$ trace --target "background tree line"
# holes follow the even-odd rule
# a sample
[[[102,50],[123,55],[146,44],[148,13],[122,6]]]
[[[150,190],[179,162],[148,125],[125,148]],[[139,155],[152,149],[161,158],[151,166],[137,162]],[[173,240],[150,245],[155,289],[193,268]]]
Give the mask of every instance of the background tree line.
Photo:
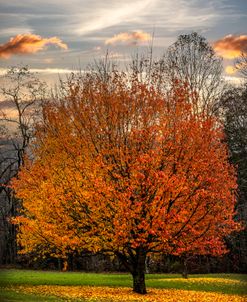
[[[188,35],[181,35],[175,43],[167,49],[163,57],[157,60],[152,55],[134,58],[128,68],[131,74],[136,76],[144,82],[156,85],[158,90],[167,94],[174,80],[180,80],[187,83],[190,94],[190,101],[195,112],[203,111],[207,114],[220,116],[225,127],[226,139],[230,152],[231,162],[238,167],[238,183],[239,189],[237,210],[238,214],[236,219],[247,220],[247,173],[246,169],[247,135],[247,113],[246,102],[247,88],[246,81],[241,86],[231,87],[225,83],[222,74],[222,60],[217,57],[212,48],[205,39],[196,33]],[[2,107],[1,130],[1,217],[0,228],[1,232],[0,245],[0,260],[2,265],[20,263],[25,264],[36,255],[26,255],[22,260],[17,254],[16,231],[14,225],[10,223],[10,218],[16,215],[17,211],[21,206],[21,201],[17,200],[9,186],[10,181],[17,173],[24,160],[24,155],[28,150],[29,143],[32,138],[33,123],[42,116],[42,103],[48,99],[62,97],[67,89],[75,82],[80,80],[80,75],[72,75],[66,82],[62,83],[60,90],[49,97],[45,85],[25,68],[11,68],[6,75],[6,86],[1,88],[7,107],[11,106],[17,111],[17,116],[13,117],[8,116],[7,112]],[[211,272],[222,271],[247,272],[247,238],[246,229],[236,236],[226,238],[230,253],[222,258],[199,256],[183,258],[172,256],[165,256],[147,260],[147,266],[154,270],[181,270],[181,263],[190,270]],[[109,257],[95,256],[89,261],[88,255],[81,255],[73,253],[69,260],[69,267],[76,269],[95,269],[95,262],[102,263],[102,269],[110,268],[114,270],[123,268],[117,260],[112,261]],[[111,63],[106,60],[96,65],[95,70],[104,80],[112,70]],[[245,53],[235,64],[246,80],[246,56]],[[51,257],[46,261],[37,261],[38,265],[43,266],[58,267],[62,265]],[[168,267],[167,263],[173,263],[173,265]],[[200,264],[195,268],[195,262]],[[195,102],[198,97],[200,102]]]

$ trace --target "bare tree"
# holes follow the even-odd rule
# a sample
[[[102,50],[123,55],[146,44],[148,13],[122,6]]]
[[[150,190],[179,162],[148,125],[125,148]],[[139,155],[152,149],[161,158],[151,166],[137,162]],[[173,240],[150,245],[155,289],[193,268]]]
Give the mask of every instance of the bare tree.
[[[239,58],[238,57],[235,63],[235,67],[238,71],[238,72],[244,76],[244,78],[247,78],[247,53],[245,52],[244,54],[243,52]]]
[[[18,171],[24,160],[24,156],[30,140],[32,136],[32,126],[34,122],[39,116],[40,104],[45,97],[46,89],[46,84],[42,82],[29,70],[27,66],[22,67],[11,67],[1,79],[1,84],[0,91],[2,100],[0,104],[0,124],[1,128],[0,137],[0,201],[0,248],[1,252],[0,257],[2,264],[7,263],[14,263],[16,256],[15,228],[10,222],[10,217],[14,216],[19,205],[9,185],[12,177],[16,176]]]
[[[217,57],[213,49],[206,40],[206,39],[195,32],[190,34],[180,35],[175,43],[169,47],[163,58],[163,68],[166,79],[171,83],[175,80],[179,80],[187,83],[191,96],[192,103],[195,99],[199,99],[199,102],[194,102],[195,110],[210,113],[215,111],[217,102],[219,100],[223,90],[224,82],[222,76],[222,58]]]

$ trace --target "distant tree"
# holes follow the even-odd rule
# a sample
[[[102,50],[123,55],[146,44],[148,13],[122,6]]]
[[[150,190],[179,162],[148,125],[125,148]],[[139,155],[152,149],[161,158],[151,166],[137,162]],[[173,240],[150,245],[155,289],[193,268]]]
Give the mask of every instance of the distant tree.
[[[222,142],[223,134],[215,118],[194,112],[189,101],[189,94],[186,87],[177,81],[172,85],[168,99],[151,85],[147,86],[133,76],[114,70],[107,78],[96,72],[89,72],[78,80],[70,82],[69,94],[64,98],[44,105],[44,121],[37,125],[32,154],[34,158],[26,161],[13,184],[17,197],[23,199],[23,209],[15,220],[19,227],[18,240],[24,253],[37,251],[66,259],[71,252],[88,250],[94,252],[100,251],[118,256],[133,277],[133,288],[135,292],[145,294],[145,262],[147,255],[154,253],[163,253],[181,255],[190,253],[219,255],[226,252],[223,238],[240,227],[233,219],[234,214],[236,181],[234,168],[228,163],[228,155],[226,147]]]
[[[237,218],[245,222],[245,227],[247,227],[246,223],[247,219],[247,82],[241,87],[233,87],[226,91],[221,102],[221,108],[223,112],[224,123],[227,143],[230,151],[230,160],[237,167],[238,197],[238,201],[237,206],[238,214]],[[245,229],[235,237],[231,238],[230,239],[233,251],[231,252],[239,254],[239,270],[246,272],[247,270],[247,230]]]
[[[170,46],[164,56],[163,61],[160,62],[167,81],[171,83],[176,79],[187,83],[191,94],[191,101],[194,105],[194,111],[212,114],[217,108],[217,104],[220,99],[224,85],[224,82],[222,76],[222,59],[218,57],[213,49],[206,40],[206,39],[195,32],[188,34],[180,35],[175,43]]]
[[[235,66],[239,73],[243,75],[246,80],[247,78],[247,53],[242,53],[240,57],[236,59]]]
[[[18,204],[9,185],[10,180],[17,175],[18,171],[24,160],[24,155],[27,149],[29,143],[32,136],[33,124],[37,117],[37,113],[40,102],[43,98],[45,93],[45,84],[38,79],[25,65],[20,67],[11,67],[1,79],[1,83],[0,92],[2,100],[0,106],[0,122],[1,128],[0,147],[0,182],[1,186],[0,193],[0,212],[1,218],[0,227],[2,230],[0,240],[1,259],[2,263],[14,263],[16,255],[16,243],[15,228],[9,221],[12,216],[16,215],[16,211]]]

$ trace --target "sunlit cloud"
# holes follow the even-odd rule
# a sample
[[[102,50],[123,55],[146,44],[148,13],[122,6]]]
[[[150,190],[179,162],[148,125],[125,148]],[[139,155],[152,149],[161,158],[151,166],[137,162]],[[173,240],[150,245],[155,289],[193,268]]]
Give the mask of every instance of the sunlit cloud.
[[[95,46],[94,48],[93,46],[93,51],[97,52],[101,51],[101,46]]]
[[[7,109],[3,110],[0,109],[1,114],[4,116],[8,117],[8,119],[10,119],[15,120],[18,116],[18,111],[14,109],[10,108],[5,108]]]
[[[213,45],[216,52],[224,58],[229,59],[233,59],[239,57],[242,53],[246,53],[247,51],[247,35],[242,35],[238,36],[234,35],[227,35],[221,39],[217,40]]]
[[[33,34],[20,34],[13,37],[10,40],[4,44],[0,44],[0,58],[5,59],[7,59],[13,55],[28,54],[32,54],[42,50],[48,45],[51,44],[55,45],[63,49],[68,49],[68,46],[64,43],[57,37],[46,38],[42,38],[41,36]]]
[[[236,69],[234,66],[229,65],[225,67],[225,72],[230,75],[231,75],[235,74],[237,70]]]
[[[113,36],[113,37],[106,40],[105,43],[107,45],[114,45],[121,44],[132,45],[136,45],[142,42],[145,42],[151,40],[151,35],[148,33],[141,31],[134,31],[132,32],[123,32]]]
[[[30,69],[30,71],[36,73],[53,74],[57,74],[70,73],[78,71],[76,70],[60,68],[42,68],[44,69],[38,68],[32,68],[34,69]]]
[[[3,95],[0,95],[0,109],[1,119],[2,117],[1,125],[2,125],[6,124],[2,121],[5,120],[2,118],[7,117],[9,118],[7,119],[11,119],[15,120],[18,115],[18,112],[15,106],[13,101],[5,98],[4,99]]]

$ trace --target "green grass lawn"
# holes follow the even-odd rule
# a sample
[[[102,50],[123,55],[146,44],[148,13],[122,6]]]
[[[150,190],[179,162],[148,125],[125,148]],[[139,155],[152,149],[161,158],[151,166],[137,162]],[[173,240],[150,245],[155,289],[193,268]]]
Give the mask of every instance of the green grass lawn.
[[[3,302],[15,302],[13,301],[23,302],[64,302],[64,299],[60,299],[56,297],[47,297],[29,294],[19,293],[12,290],[4,289],[0,289],[1,290],[0,295],[0,301]]]
[[[27,270],[17,270],[11,269],[0,271],[0,286],[1,290],[0,297],[0,301],[8,302],[13,301],[65,301],[56,297],[45,297],[29,294],[17,293],[12,290],[16,286],[24,285],[26,286],[49,285],[72,286],[99,286],[122,287],[132,287],[132,280],[130,274],[102,274],[92,273],[70,272],[37,271]],[[247,275],[233,274],[218,274],[196,275],[190,275],[188,280],[181,278],[181,275],[175,274],[146,274],[146,282],[147,288],[174,289],[213,292],[218,292],[228,294],[243,295],[247,295]]]

